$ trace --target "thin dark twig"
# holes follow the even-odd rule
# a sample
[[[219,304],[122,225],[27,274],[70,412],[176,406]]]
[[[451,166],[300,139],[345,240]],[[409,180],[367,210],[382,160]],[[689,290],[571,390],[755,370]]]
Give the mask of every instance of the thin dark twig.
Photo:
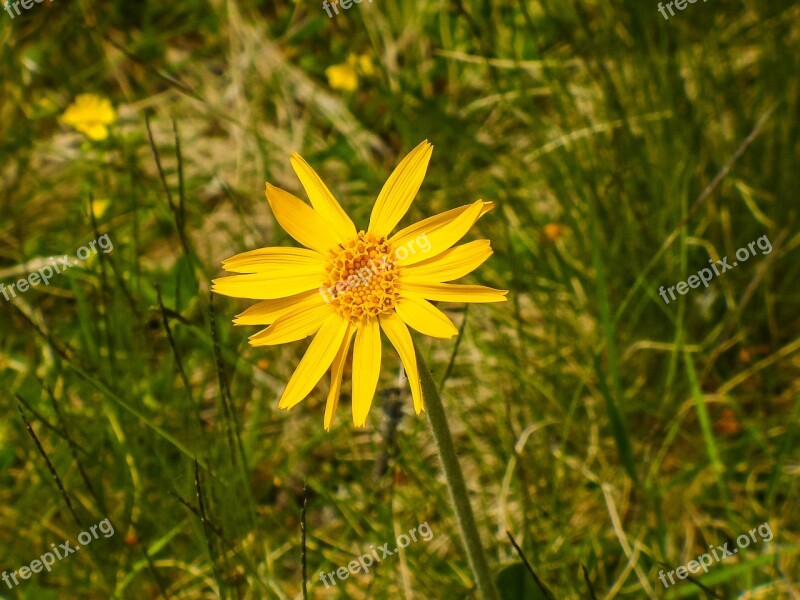
[[[463,319],[456,337],[456,341],[447,366],[439,385],[439,391],[444,390],[445,384],[451,374],[455,364],[456,359],[467,323],[469,305],[465,305]]]
[[[77,444],[73,439],[69,432],[64,416],[52,390],[40,379],[40,383],[48,396],[61,426],[63,437],[67,442],[69,446],[71,454],[78,467],[79,472],[87,488],[101,510],[103,514],[108,514],[104,504],[94,489],[81,461],[78,455],[78,450],[89,456],[89,452]]]
[[[199,100],[199,96],[186,84],[173,75],[165,73],[152,67],[148,62],[139,58],[134,54],[107,34],[103,34],[104,39],[124,54],[130,60],[141,66],[146,70],[154,74],[182,93]]]
[[[194,480],[199,509],[199,516],[204,533],[205,538],[210,560],[216,581],[218,582],[220,596],[223,597],[223,583],[218,572],[217,563],[215,559],[215,553],[211,539],[208,533],[209,529],[209,525],[205,509],[204,498],[200,482],[199,470],[196,458],[194,464]]]
[[[700,582],[696,579],[690,575],[686,578],[692,583],[703,590],[710,596],[719,600],[724,600],[724,597],[720,594],[712,590]],[[667,569],[670,567],[666,563],[660,562],[658,564]]]
[[[63,439],[66,440],[66,437],[60,429],[51,423],[42,415],[37,411],[21,396],[17,395],[18,400],[24,405],[27,410],[33,414],[36,418],[44,427]],[[88,452],[84,451],[87,455],[88,455]]]
[[[160,591],[161,596],[166,599],[168,598],[166,590],[163,583],[160,578],[149,554],[146,547],[142,545],[141,549],[149,568],[149,570],[158,587]]]
[[[171,491],[167,492],[175,498],[201,520],[205,518],[205,522],[209,528],[230,551],[236,554],[249,573],[253,575],[257,583],[266,591],[271,590],[258,574],[258,572],[255,567],[241,551],[241,547],[232,541],[225,538],[219,528],[215,526],[209,518],[207,514],[200,512],[197,508],[177,494]]]
[[[60,346],[49,333],[47,333],[26,314],[20,307],[13,303],[10,303],[18,312],[23,318],[34,330],[37,334],[45,340],[53,351],[61,357],[69,362],[73,362],[74,359],[71,357],[69,353],[74,355],[75,351],[69,344],[65,342],[64,347]]]
[[[179,227],[183,229],[185,222],[185,192],[184,175],[181,148],[180,139],[178,132],[176,121],[173,118],[172,122],[176,151],[176,156],[178,167],[179,189],[179,203],[176,218]]]
[[[739,323],[740,318],[766,273],[769,265],[775,261],[790,230],[788,227],[780,231],[772,244],[773,250],[757,271],[736,306],[728,317],[724,327],[718,338],[719,342],[708,357],[699,378],[701,384],[705,382],[711,372],[716,361],[726,348],[726,343]]]
[[[506,533],[513,547],[523,562],[524,565],[545,597],[549,599],[553,598],[552,594],[539,578],[528,561],[519,545],[517,543],[510,531],[507,530]]]
[[[381,431],[382,444],[380,453],[375,463],[373,472],[375,479],[379,479],[387,473],[391,459],[396,457],[398,450],[396,432],[404,414],[402,398],[403,392],[399,387],[392,387],[382,391],[383,421]]]
[[[643,283],[645,278],[650,272],[662,255],[675,240],[683,229],[720,183],[728,174],[734,165],[753,141],[758,137],[777,106],[777,103],[768,109],[757,122],[754,128],[742,142],[731,157],[727,160],[720,170],[712,180],[704,189],[694,202],[687,213],[674,229],[639,275],[621,303],[613,318],[615,322],[619,320],[626,309],[628,304],[635,293]]]
[[[103,252],[103,256],[98,255],[98,262],[100,267],[101,277],[101,293],[102,315],[108,352],[109,365],[112,372],[116,371],[116,355],[114,342],[109,317],[109,305],[110,291],[105,263],[107,253]],[[96,218],[94,212],[93,204],[94,198],[91,190],[88,195],[88,206],[89,214],[95,240],[100,239]]]
[[[191,262],[193,255],[189,242],[184,229],[181,225],[179,214],[179,208],[175,205],[173,197],[169,187],[161,161],[160,154],[157,148],[150,124],[150,116],[146,114],[145,119],[149,142],[161,183],[167,198],[168,204],[175,220],[179,238],[185,254]],[[182,166],[179,161],[178,169],[182,171]],[[180,152],[178,155],[180,162]]]
[[[216,325],[212,293],[209,297],[209,318],[212,337],[214,355],[217,368],[219,390],[225,416],[226,434],[230,448],[232,464],[235,466],[237,461],[236,445],[234,441],[234,426],[235,422],[231,408],[231,401],[230,392],[225,374],[224,367]]]
[[[162,310],[165,315],[171,319],[175,320],[186,326],[190,327],[196,325],[194,323],[178,312],[164,306]]]
[[[590,580],[588,572],[585,566],[582,563],[581,566],[584,578],[589,594],[590,600],[597,600]]]
[[[34,441],[40,454],[44,459],[52,476],[74,519],[79,526],[83,527],[82,523],[76,512],[71,500],[64,487],[61,480],[49,458],[43,448],[30,423],[24,413],[21,405],[18,401],[17,406],[28,432]],[[16,398],[20,401],[24,402],[19,394],[15,394]]]
[[[150,124],[150,116],[145,113],[145,122],[150,146],[155,162],[157,170],[171,210],[175,210],[173,199],[169,186],[166,180],[166,176],[162,166],[159,152],[156,145]]]
[[[113,275],[116,286],[116,288],[122,292],[132,311],[138,318],[140,314],[140,308],[127,286],[120,269],[110,255],[106,255],[105,259],[110,267]]]
[[[175,498],[196,516],[201,519],[205,519],[210,529],[219,537],[224,541],[221,530],[210,521],[206,516],[204,517],[197,508],[188,501],[173,491],[169,490],[168,493]]]
[[[247,457],[240,432],[240,426],[233,409],[233,402],[225,373],[223,356],[215,320],[213,293],[209,293],[209,318],[212,337],[212,343],[217,369],[221,399],[223,404],[226,430],[231,452],[231,460],[234,467],[238,464],[240,481],[243,487],[242,492],[245,496],[249,510],[250,519],[254,525],[256,512],[249,485],[249,470]],[[238,451],[238,461],[236,455]]]
[[[308,600],[307,577],[307,567],[306,524],[307,485],[304,479],[302,507],[301,510],[301,521],[300,525],[301,529],[301,554],[302,576],[302,582],[303,596],[304,600]]]
[[[163,303],[160,287],[156,283],[155,287],[157,295],[157,300],[160,310],[162,324],[166,333],[167,337],[184,386],[188,395],[191,406],[201,430],[202,430],[202,420],[197,406],[194,400],[189,379],[176,345],[167,317],[167,313]]]

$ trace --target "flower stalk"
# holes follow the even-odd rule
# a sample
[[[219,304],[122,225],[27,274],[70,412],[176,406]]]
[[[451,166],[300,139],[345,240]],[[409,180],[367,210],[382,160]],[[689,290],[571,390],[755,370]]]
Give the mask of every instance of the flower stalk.
[[[485,600],[499,600],[499,596],[481,541],[468,495],[463,475],[454,446],[452,436],[441,399],[428,367],[415,343],[416,358],[427,416],[439,454],[470,566],[474,576],[481,597]]]

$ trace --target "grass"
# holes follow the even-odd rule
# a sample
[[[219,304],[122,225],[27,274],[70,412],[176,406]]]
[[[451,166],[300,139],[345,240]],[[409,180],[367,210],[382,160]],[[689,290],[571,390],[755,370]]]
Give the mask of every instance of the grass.
[[[507,599],[541,595],[508,537],[509,531],[536,575],[556,598],[789,598],[798,595],[800,430],[798,250],[800,9],[790,0],[695,3],[665,22],[653,2],[578,2],[574,0],[417,2],[388,0],[359,4],[330,20],[318,4],[281,2],[88,3],[57,0],[2,19],[0,281],[8,284],[107,233],[115,247],[0,305],[0,403],[7,417],[0,422],[0,569],[15,570],[108,516],[116,529],[12,590],[0,582],[2,598],[302,598],[301,507],[305,499],[307,585],[310,598],[477,598],[426,419],[414,416],[409,391],[397,385],[399,361],[387,345],[379,391],[366,429],[353,430],[349,413],[349,364],[340,411],[330,434],[321,429],[327,381],[290,413],[277,410],[277,399],[307,344],[252,349],[246,340],[255,330],[230,323],[249,303],[208,294],[222,259],[255,247],[294,244],[276,224],[262,195],[265,180],[304,197],[288,161],[297,150],[315,167],[359,225],[364,226],[381,185],[401,156],[426,137],[436,146],[425,182],[404,223],[482,198],[498,204],[469,235],[492,239],[495,254],[470,281],[511,291],[503,305],[445,306],[462,335],[453,340],[415,339],[439,386],[491,566],[504,572]],[[665,591],[657,576],[768,521],[775,536]],[[108,96],[119,113],[108,140],[93,143],[56,120],[77,94]],[[657,293],[762,236],[774,247],[666,305]],[[414,544],[328,590],[318,578],[427,521],[434,537]],[[352,93],[330,88],[324,70],[351,54],[370,56],[374,69]]]

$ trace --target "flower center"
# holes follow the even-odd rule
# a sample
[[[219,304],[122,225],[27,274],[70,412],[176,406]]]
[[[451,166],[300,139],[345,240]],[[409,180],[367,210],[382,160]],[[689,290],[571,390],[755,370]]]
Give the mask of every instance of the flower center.
[[[399,295],[395,288],[397,277],[397,270],[391,246],[385,238],[372,233],[366,233],[362,230],[358,233],[357,237],[332,249],[326,267],[326,281],[322,293],[326,300],[336,308],[341,316],[355,322],[366,316],[373,317],[388,314],[393,310]]]

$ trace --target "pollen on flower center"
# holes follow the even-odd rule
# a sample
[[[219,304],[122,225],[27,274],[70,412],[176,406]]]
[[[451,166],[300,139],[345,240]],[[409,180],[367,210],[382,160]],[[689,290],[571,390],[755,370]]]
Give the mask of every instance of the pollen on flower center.
[[[390,243],[383,237],[361,230],[357,237],[332,249],[326,267],[326,280],[322,292],[326,300],[336,308],[341,316],[355,322],[365,316],[374,317],[390,313],[400,296],[395,286],[397,276],[397,268]]]

